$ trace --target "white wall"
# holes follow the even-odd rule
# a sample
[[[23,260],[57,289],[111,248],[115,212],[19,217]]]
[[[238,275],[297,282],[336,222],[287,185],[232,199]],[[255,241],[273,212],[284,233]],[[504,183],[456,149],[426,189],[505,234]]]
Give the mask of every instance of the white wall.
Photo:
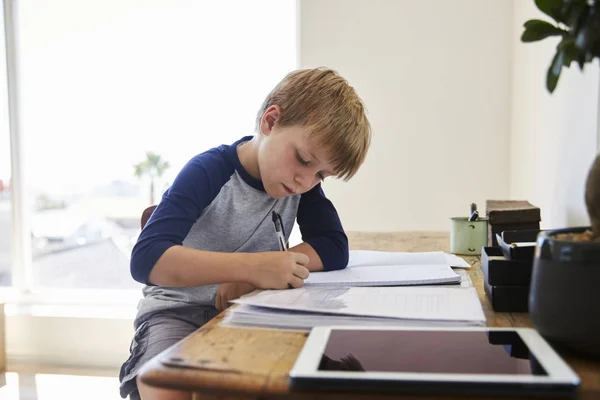
[[[133,317],[113,317],[107,313],[103,318],[74,315],[61,316],[55,315],[44,316],[20,314],[6,316],[6,338],[7,356],[9,365],[28,363],[42,365],[77,366],[77,367],[118,369],[129,355],[129,348],[134,331],[133,326]]]
[[[526,44],[521,43],[519,39],[523,31],[522,25],[527,19],[534,18],[549,19],[535,8],[534,3],[530,1],[514,0],[514,13],[512,39],[514,43],[512,73],[512,113],[510,143],[510,197],[515,198],[526,198],[542,209],[542,228],[553,228],[588,224],[589,220],[584,203],[584,186],[587,172],[596,153],[597,143],[599,72],[598,64],[588,65],[583,74],[575,63],[568,69],[564,69],[557,87],[551,96],[545,88],[546,72],[554,54],[558,39]]]
[[[368,231],[448,230],[450,216],[467,215],[469,204],[475,200],[482,211],[488,198],[506,198],[508,194],[508,157],[511,49],[512,2],[492,0],[437,0],[427,1],[401,0],[300,0],[300,63],[302,67],[328,66],[337,69],[355,87],[366,103],[373,128],[373,141],[367,160],[357,175],[348,183],[334,181],[325,183],[324,189],[339,210],[345,229]]]

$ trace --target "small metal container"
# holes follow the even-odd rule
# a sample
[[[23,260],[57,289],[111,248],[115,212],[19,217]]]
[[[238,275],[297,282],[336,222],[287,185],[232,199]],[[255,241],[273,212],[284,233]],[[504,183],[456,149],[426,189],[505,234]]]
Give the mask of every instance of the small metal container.
[[[480,255],[483,247],[487,246],[488,240],[488,218],[479,218],[475,221],[469,221],[467,217],[452,217],[451,222],[450,247],[450,252],[454,254],[467,255]]]

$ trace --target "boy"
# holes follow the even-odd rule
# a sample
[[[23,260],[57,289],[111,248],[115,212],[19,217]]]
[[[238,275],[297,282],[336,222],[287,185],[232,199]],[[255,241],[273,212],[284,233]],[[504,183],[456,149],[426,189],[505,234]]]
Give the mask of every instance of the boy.
[[[347,180],[355,174],[365,158],[370,142],[371,130],[362,102],[350,85],[334,71],[320,68],[295,71],[284,78],[267,97],[257,117],[257,135],[243,138],[229,146],[223,145],[196,156],[183,168],[148,221],[132,251],[131,272],[135,280],[146,284],[134,325],[136,330],[130,349],[131,354],[120,370],[121,397],[150,399],[183,399],[192,397],[183,392],[153,388],[136,379],[139,369],[147,361],[197,329],[228,306],[228,302],[256,289],[281,289],[302,287],[310,271],[343,269],[348,261],[348,242],[336,211],[321,189],[321,181],[331,175]],[[304,242],[286,251],[279,251],[271,216],[273,210],[280,214],[287,237],[297,219]]]

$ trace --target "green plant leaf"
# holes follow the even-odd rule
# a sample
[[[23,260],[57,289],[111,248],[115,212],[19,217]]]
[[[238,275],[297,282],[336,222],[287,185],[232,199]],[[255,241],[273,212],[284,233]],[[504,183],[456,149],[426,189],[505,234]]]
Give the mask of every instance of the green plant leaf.
[[[592,57],[591,57],[590,61],[595,57],[599,57],[600,59],[600,40],[598,40],[592,45],[591,52]]]
[[[580,60],[582,55],[585,59],[585,52],[579,52],[575,44],[575,40],[571,38],[565,38],[559,43],[557,47],[558,51],[563,52],[563,66],[570,67],[572,60]],[[581,68],[581,62],[580,65]]]
[[[569,33],[545,21],[535,19],[527,21],[524,25],[525,29],[522,35],[521,40],[523,42],[532,42],[542,40],[550,36],[563,36]]]
[[[550,36],[562,35],[562,39],[557,47],[557,51],[547,71],[546,82],[547,88],[551,94],[557,86],[563,66],[568,68],[575,60],[582,71],[586,63],[592,62],[595,57],[600,58],[600,0],[535,0],[536,5],[540,11],[554,19],[559,24],[555,26],[539,20],[532,20],[527,22],[521,40],[525,42],[538,41]],[[547,26],[552,25],[552,29]]]
[[[566,23],[566,19],[562,13],[563,4],[563,0],[535,0],[535,3],[538,9],[558,22],[562,23]]]
[[[561,72],[564,62],[564,54],[562,50],[559,50],[555,55],[547,73],[546,85],[549,92],[553,93],[557,85]]]
[[[591,53],[579,52],[577,55],[576,60],[581,71],[582,70],[584,69],[584,64],[587,62],[592,61],[588,59]]]
[[[587,4],[586,0],[565,0],[565,4],[563,7],[563,15],[566,20],[565,24],[570,28],[570,32],[575,36],[576,36],[584,19],[588,12],[590,7]]]
[[[600,4],[598,7],[590,8],[589,12],[587,13],[585,21],[582,22],[582,25],[576,37],[575,46],[581,51],[588,52],[592,51],[594,43],[600,41]],[[596,56],[600,56],[600,54],[596,54]]]

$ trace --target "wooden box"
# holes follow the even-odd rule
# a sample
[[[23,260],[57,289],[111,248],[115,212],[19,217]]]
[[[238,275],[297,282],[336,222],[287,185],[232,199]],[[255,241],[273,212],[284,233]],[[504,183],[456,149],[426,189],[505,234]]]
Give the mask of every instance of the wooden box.
[[[486,215],[488,219],[488,246],[499,246],[495,234],[500,234],[504,231],[515,230],[540,230],[541,213],[539,208],[524,200],[486,200]]]

